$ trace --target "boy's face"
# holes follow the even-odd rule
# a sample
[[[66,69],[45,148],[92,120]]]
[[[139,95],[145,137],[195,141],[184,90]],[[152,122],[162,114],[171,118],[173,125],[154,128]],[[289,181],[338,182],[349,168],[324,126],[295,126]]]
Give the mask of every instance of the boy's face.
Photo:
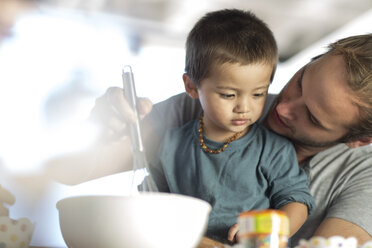
[[[263,110],[273,68],[272,65],[264,64],[255,64],[243,65],[227,63],[212,68],[209,77],[201,81],[199,88],[191,87],[193,89],[186,89],[191,96],[200,100],[204,113],[205,134],[210,138],[216,141],[224,141],[236,133],[243,131],[248,131],[248,127],[258,120]]]

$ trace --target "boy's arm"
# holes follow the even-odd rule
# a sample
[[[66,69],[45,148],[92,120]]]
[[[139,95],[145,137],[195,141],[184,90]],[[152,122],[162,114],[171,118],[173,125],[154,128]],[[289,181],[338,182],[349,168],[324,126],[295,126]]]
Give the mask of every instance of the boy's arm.
[[[288,217],[289,221],[290,230],[289,235],[290,237],[294,235],[300,228],[304,223],[306,220],[308,216],[308,209],[306,205],[302,203],[296,202],[291,202],[281,207],[279,210],[285,212]]]
[[[287,204],[278,209],[282,211],[288,216],[290,227],[289,237],[290,237],[296,233],[304,223],[306,220],[308,216],[308,209],[306,205],[302,203],[296,202],[291,202]],[[239,230],[238,224],[234,224],[229,230],[227,239],[232,242],[234,242],[238,241],[237,238],[237,234]]]

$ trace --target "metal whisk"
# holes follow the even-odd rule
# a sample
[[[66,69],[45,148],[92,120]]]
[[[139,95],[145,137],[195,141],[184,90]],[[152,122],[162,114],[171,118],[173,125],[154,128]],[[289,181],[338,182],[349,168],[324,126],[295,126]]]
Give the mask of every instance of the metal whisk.
[[[151,176],[148,162],[146,158],[145,150],[142,138],[138,106],[133,73],[130,65],[124,67],[122,75],[123,83],[124,95],[132,109],[136,118],[134,123],[129,123],[130,136],[132,144],[133,158],[133,171],[132,192],[134,192],[135,182],[135,175],[140,171],[145,172],[145,177],[138,191],[151,192],[157,192],[158,189],[152,177]]]

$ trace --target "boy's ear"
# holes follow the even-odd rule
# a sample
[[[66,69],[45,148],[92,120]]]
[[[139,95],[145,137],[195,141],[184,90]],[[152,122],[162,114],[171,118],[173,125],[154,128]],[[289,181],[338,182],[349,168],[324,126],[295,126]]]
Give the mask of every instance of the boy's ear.
[[[366,138],[361,138],[355,141],[344,143],[351,148],[355,148],[367,145],[370,145],[372,142],[372,137],[364,137]]]
[[[187,73],[184,73],[183,76],[184,86],[187,93],[190,97],[194,99],[198,99],[198,92],[197,88],[195,84],[191,79]]]

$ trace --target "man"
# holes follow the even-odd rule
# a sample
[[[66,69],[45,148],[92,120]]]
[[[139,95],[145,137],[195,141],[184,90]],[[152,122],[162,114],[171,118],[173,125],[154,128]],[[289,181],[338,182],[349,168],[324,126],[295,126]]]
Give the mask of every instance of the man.
[[[308,173],[310,181],[310,190],[316,201],[318,207],[298,232],[293,236],[291,246],[297,245],[299,239],[317,235],[326,237],[337,235],[346,237],[355,236],[361,245],[372,237],[372,146],[368,145],[372,142],[372,34],[345,38],[330,45],[328,52],[318,57],[303,67],[295,74],[275,100],[271,96],[272,104],[268,101],[267,106],[271,106],[263,122],[269,129],[291,140],[295,147],[299,163]],[[62,182],[70,184],[80,183],[83,177],[87,180],[131,169],[129,143],[126,137],[121,135],[125,130],[125,119],[131,119],[131,113],[120,88],[110,88],[103,97],[98,99],[92,113],[93,119],[101,121],[105,137],[100,144],[83,154],[67,159],[50,161],[51,169],[54,164],[54,175],[63,175],[56,169],[60,164],[65,172],[68,165],[74,173],[65,178],[59,178]],[[146,119],[156,131],[158,135],[145,139],[154,143],[156,137],[160,138],[167,129],[181,125],[200,116],[201,110],[199,103],[189,98],[184,94],[180,94],[156,105],[150,113],[151,103],[143,99],[141,103],[144,114],[150,112]],[[146,128],[147,134],[151,135],[151,128]],[[89,168],[89,176],[85,173]]]

